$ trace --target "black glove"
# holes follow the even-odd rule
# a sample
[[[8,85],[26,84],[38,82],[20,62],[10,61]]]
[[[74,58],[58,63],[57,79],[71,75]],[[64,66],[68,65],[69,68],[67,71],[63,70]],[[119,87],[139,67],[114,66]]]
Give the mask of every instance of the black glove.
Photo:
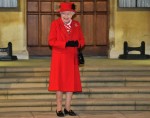
[[[79,44],[77,40],[74,42],[75,47],[78,47]]]
[[[79,45],[77,40],[75,41],[69,41],[66,43],[66,47],[78,47],[78,45]]]
[[[74,41],[69,41],[66,43],[66,47],[74,47]]]

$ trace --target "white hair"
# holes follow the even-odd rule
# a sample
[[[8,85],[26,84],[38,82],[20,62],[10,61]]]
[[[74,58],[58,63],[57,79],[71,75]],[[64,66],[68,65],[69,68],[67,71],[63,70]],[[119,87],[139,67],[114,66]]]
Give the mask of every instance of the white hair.
[[[73,15],[76,13],[72,11],[68,11],[71,12],[72,16]],[[64,12],[60,12],[60,14],[64,13],[65,11]]]

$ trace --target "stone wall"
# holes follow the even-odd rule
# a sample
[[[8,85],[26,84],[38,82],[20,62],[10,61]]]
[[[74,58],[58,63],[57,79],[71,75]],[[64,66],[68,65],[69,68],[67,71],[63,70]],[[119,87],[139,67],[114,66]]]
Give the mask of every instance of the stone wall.
[[[133,46],[136,47],[140,46],[141,41],[145,41],[146,45],[146,54],[150,54],[150,11],[146,9],[132,9],[134,8],[128,9],[118,9],[117,2],[117,0],[110,0],[110,20],[109,39],[110,44],[109,57],[112,58],[118,58],[119,54],[122,54],[123,52],[123,45],[124,41],[127,41],[129,45],[129,46]],[[139,53],[137,52],[131,52],[134,53]]]
[[[0,11],[0,47],[7,47],[8,42],[12,42],[13,46],[13,54],[17,56],[20,59],[27,59],[29,58],[27,50],[26,30],[26,0],[20,0],[20,2],[19,11],[3,10]]]

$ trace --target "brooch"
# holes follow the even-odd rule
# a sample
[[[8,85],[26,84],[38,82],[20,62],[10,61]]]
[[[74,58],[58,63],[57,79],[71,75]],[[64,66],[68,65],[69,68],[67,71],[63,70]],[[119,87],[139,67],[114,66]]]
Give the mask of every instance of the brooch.
[[[75,27],[78,27],[78,24],[76,22]]]

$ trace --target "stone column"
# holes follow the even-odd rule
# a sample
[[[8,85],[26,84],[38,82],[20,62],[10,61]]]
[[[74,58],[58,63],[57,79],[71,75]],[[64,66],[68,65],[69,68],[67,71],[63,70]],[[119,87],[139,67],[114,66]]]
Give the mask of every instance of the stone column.
[[[109,58],[112,58],[115,54],[116,56],[115,52],[117,51],[113,51],[115,47],[115,12],[116,6],[115,8],[116,2],[115,0],[110,0],[110,20],[109,35],[109,56],[108,54]]]

